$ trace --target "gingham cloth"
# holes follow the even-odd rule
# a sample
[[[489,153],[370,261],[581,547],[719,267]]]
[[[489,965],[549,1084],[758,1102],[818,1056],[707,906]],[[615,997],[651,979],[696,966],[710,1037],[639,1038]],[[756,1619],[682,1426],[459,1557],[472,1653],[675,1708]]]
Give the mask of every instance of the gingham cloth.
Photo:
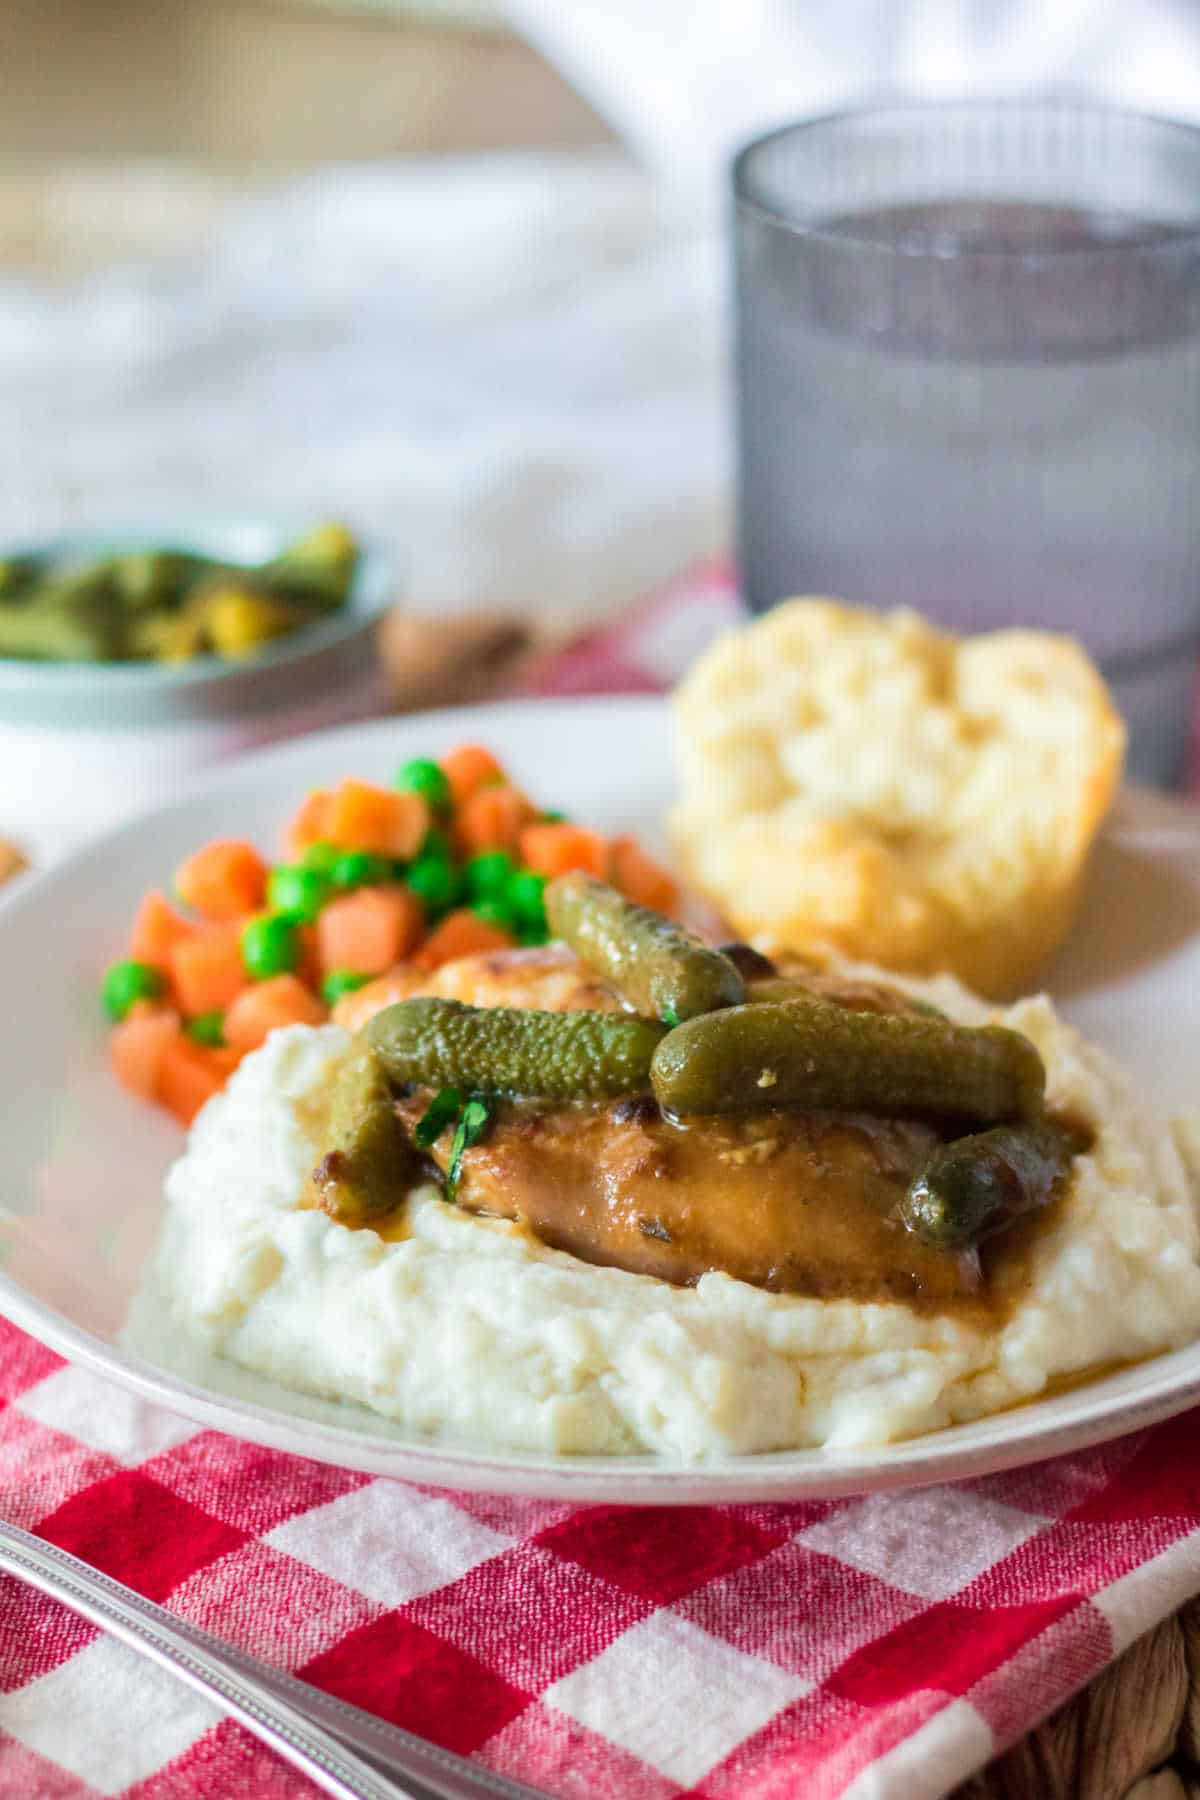
[[[568,1800],[777,1800],[940,1796],[1044,1717],[1130,1642],[1200,1589],[1200,1420],[1193,1414],[1087,1453],[959,1485],[840,1501],[680,1510],[596,1508],[458,1494],[381,1480],[251,1446],[138,1403],[0,1322],[0,1514],[263,1659],[487,1766]],[[182,1686],[63,1609],[0,1575],[0,1800],[290,1800],[317,1790]],[[577,646],[538,681],[540,691],[650,690],[665,683],[734,612],[727,569],[713,564]]]

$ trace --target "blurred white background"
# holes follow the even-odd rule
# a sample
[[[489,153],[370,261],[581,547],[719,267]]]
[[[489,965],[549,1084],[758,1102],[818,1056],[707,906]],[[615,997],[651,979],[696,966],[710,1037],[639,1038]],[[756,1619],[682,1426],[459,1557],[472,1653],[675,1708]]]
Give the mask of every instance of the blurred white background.
[[[723,344],[725,163],[731,147],[761,127],[886,90],[928,95],[1043,90],[1097,93],[1157,113],[1200,118],[1200,8],[1184,0],[1024,0],[1024,4],[881,0],[525,0],[416,9],[256,0],[7,1],[0,19],[0,64],[8,76],[0,135],[0,537],[15,539],[91,522],[258,509],[340,513],[399,542],[413,604],[438,609],[492,601],[586,614],[607,611],[728,541],[728,442]]]

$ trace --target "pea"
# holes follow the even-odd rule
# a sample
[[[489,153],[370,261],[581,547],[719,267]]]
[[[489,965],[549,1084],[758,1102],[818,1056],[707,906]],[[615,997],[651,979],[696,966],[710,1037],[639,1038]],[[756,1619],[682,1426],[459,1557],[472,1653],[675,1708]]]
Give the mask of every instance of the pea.
[[[434,827],[428,831],[420,849],[417,860],[421,860],[427,857],[437,857],[450,862],[453,858],[453,852],[450,840],[446,833]]]
[[[271,909],[305,922],[313,922],[330,897],[331,887],[329,876],[317,870],[300,866],[281,865],[271,870],[266,891],[267,904]]]
[[[224,1044],[224,1014],[220,1011],[210,1011],[195,1016],[186,1025],[187,1034],[197,1042],[208,1046],[219,1047]]]
[[[472,899],[502,897],[510,882],[514,869],[513,859],[508,852],[499,849],[481,853],[470,860],[465,866],[464,873],[468,892]]]
[[[405,878],[408,887],[422,902],[428,915],[432,917],[449,909],[458,898],[461,890],[459,873],[447,856],[423,854],[409,869]]]
[[[300,861],[302,867],[307,870],[312,870],[331,878],[335,866],[345,853],[340,847],[325,840],[317,840],[307,846],[302,853]]]
[[[394,778],[394,787],[414,792],[421,796],[434,814],[445,816],[452,810],[453,800],[449,781],[441,767],[431,759],[415,758],[403,765]]]
[[[527,924],[519,924],[517,933],[518,943],[524,947],[539,947],[549,942],[549,933],[547,927]]]
[[[545,934],[546,920],[544,897],[547,877],[533,870],[521,869],[514,872],[508,882],[505,897],[522,924],[540,928]]]
[[[365,851],[348,851],[340,854],[330,870],[330,878],[335,888],[350,889],[365,885],[377,885],[388,880],[391,874],[391,865],[389,860]]]
[[[500,898],[483,897],[472,902],[471,909],[477,917],[515,937],[518,929],[518,922],[514,909]]]
[[[349,970],[335,970],[326,975],[322,983],[322,995],[327,1005],[332,1007],[344,995],[355,991],[363,986],[372,978],[368,975]]]
[[[130,959],[114,963],[107,969],[102,986],[102,1003],[109,1017],[117,1022],[125,1018],[136,1001],[143,999],[155,999],[165,991],[165,979],[154,965],[141,961]]]
[[[266,913],[250,920],[241,932],[241,949],[243,962],[251,979],[260,980],[293,971],[300,960],[299,922],[283,913]]]

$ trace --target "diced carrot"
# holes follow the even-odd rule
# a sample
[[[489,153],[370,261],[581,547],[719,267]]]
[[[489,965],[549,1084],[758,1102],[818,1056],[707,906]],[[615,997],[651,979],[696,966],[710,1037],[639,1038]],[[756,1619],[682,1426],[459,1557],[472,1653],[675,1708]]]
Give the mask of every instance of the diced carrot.
[[[186,1129],[207,1100],[220,1091],[240,1059],[239,1053],[229,1049],[200,1045],[181,1034],[167,1044],[160,1064],[157,1096]]]
[[[298,929],[299,960],[295,971],[303,982],[314,990],[318,991],[324,971],[321,963],[318,932],[315,924],[302,924]]]
[[[136,912],[129,940],[129,953],[132,958],[149,963],[169,975],[171,954],[176,945],[196,934],[199,928],[180,914],[159,890],[152,890],[145,895]]]
[[[183,1013],[189,1017],[212,1011],[223,1011],[248,983],[240,946],[240,925],[215,925],[176,944],[172,950],[170,966],[174,994]]]
[[[348,778],[331,795],[325,833],[330,841],[346,849],[362,850],[399,859],[410,859],[417,853],[429,829],[430,817],[426,802],[416,792],[385,789]]]
[[[482,746],[468,744],[461,746],[441,759],[441,767],[449,782],[455,807],[462,807],[484,784],[505,780],[501,766],[493,754]]]
[[[138,1001],[123,1021],[116,1025],[109,1036],[108,1051],[112,1068],[119,1082],[127,1089],[145,1099],[154,1100],[158,1094],[163,1062],[168,1046],[182,1036],[178,1013]]]
[[[331,796],[326,790],[313,790],[308,794],[291,820],[285,833],[285,848],[290,857],[297,860],[310,844],[326,838]]]
[[[403,958],[419,941],[425,920],[420,900],[404,886],[372,887],[364,886],[328,904],[320,915],[316,927],[320,965],[324,974],[339,969],[367,975],[381,974]]]
[[[320,1024],[327,1018],[326,1009],[313,992],[294,974],[284,974],[250,985],[234,1000],[225,1015],[224,1028],[227,1044],[242,1053],[257,1048],[274,1029],[293,1024]]]
[[[182,864],[175,874],[175,888],[182,900],[209,920],[227,921],[258,909],[263,903],[268,872],[266,864],[253,845],[243,840],[216,840],[205,845]]]
[[[521,830],[533,815],[533,809],[528,800],[520,791],[506,784],[480,788],[464,805],[456,819],[456,832],[462,849],[469,855],[498,848],[515,850]]]
[[[479,917],[469,909],[463,908],[449,913],[423,943],[413,960],[414,967],[424,970],[431,970],[460,957],[510,947],[513,941],[509,934]]]
[[[146,998],[134,1000],[125,1018],[146,1018],[168,1014],[178,1017],[174,1008],[163,998]]]
[[[519,844],[521,860],[531,868],[551,878],[573,870],[582,870],[602,878],[606,875],[608,862],[608,843],[600,833],[569,823],[557,822],[527,825],[520,835]]]
[[[422,993],[427,979],[425,972],[410,962],[397,966],[354,990],[343,994],[332,1008],[332,1021],[354,1033],[376,1013],[386,1007]]]
[[[673,878],[643,851],[635,838],[620,835],[611,842],[609,873],[613,882],[626,897],[638,904],[660,912],[671,913],[678,904],[679,892]]]

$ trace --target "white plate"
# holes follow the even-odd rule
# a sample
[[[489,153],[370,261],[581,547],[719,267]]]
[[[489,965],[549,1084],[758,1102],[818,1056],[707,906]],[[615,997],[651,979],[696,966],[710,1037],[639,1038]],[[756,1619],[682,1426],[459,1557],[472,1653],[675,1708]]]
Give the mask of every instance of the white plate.
[[[1200,1346],[1157,1358],[1093,1384],[992,1418],[867,1453],[783,1452],[688,1469],[644,1459],[506,1456],[409,1437],[362,1411],[313,1402],[175,1346],[163,1367],[129,1353],[118,1340],[158,1227],[162,1176],[182,1140],[171,1121],[118,1091],[104,1064],[105,1029],[95,1000],[101,970],[120,949],[135,902],[200,841],[235,831],[271,846],[302,792],[348,772],[384,781],[408,755],[439,753],[465,738],[488,741],[539,798],[604,827],[634,829],[654,841],[671,789],[666,714],[661,702],[638,699],[531,703],[436,714],[345,729],[247,758],[192,788],[183,799],[115,831],[0,901],[0,985],[7,1017],[0,1047],[0,1197],[0,1311],[64,1355],[185,1416],[251,1440],[363,1470],[449,1486],[596,1501],[687,1504],[843,1494],[983,1473],[1094,1443],[1177,1412],[1200,1399]],[[1175,1110],[1192,1102],[1200,1033],[1200,811],[1149,796],[1126,796],[1099,849],[1084,916],[1048,981],[1069,1016],[1128,1063],[1161,1107]]]

